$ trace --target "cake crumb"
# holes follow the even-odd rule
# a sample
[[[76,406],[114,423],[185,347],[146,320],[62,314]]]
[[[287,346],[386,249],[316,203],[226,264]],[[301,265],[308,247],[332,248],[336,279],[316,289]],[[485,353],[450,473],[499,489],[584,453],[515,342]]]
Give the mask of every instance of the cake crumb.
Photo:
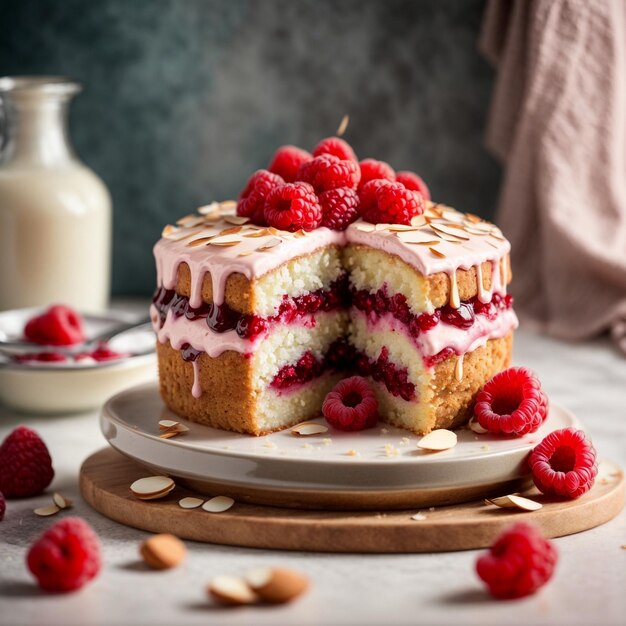
[[[435,511],[435,507],[433,506],[431,507],[429,507],[429,511],[432,512],[434,512]]]
[[[408,437],[404,437],[400,440],[399,445],[406,445],[410,443],[410,439]]]
[[[383,427],[380,431],[380,434],[383,435],[388,433],[389,432],[388,429],[384,428]]]
[[[312,449],[313,447],[310,443],[306,443],[302,445],[302,448],[307,449]]]
[[[393,446],[393,444],[385,444],[384,449],[385,449],[385,453],[387,457],[398,456],[400,453],[398,449]]]
[[[270,449],[275,449],[278,447],[276,443],[272,441],[268,441],[264,443],[263,446]]]
[[[481,449],[486,451],[491,449],[491,446],[490,446],[486,444],[482,446],[481,445]]]
[[[347,455],[352,457],[356,457],[360,456],[359,452],[353,449],[351,449],[346,452]]]
[[[332,439],[330,438],[324,438],[322,441],[323,444],[326,445],[331,445],[332,443]]]
[[[417,512],[419,513],[413,515],[411,518],[413,520],[418,521],[422,521],[428,518],[423,514],[421,512]]]

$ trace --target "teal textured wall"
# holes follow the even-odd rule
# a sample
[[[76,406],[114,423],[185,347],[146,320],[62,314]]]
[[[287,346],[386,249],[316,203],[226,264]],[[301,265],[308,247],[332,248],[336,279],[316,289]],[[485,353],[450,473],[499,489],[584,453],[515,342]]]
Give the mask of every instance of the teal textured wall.
[[[72,76],[84,83],[85,92],[73,103],[71,133],[78,153],[108,183],[114,199],[114,292],[118,294],[148,294],[154,286],[154,272],[151,248],[164,224],[210,200],[234,198],[252,171],[266,164],[276,146],[289,142],[311,148],[319,139],[333,133],[345,112],[352,116],[347,136],[360,157],[372,156],[389,161],[395,168],[417,170],[429,183],[435,198],[487,217],[493,214],[500,171],[481,145],[493,73],[475,49],[483,7],[483,0],[100,0],[4,0],[0,6],[0,74],[54,73]]]

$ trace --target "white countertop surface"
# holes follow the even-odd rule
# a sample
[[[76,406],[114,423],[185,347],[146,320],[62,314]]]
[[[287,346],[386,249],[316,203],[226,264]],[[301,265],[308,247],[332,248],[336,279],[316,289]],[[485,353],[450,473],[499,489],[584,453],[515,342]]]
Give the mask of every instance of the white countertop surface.
[[[0,626],[14,626],[181,625],[304,625],[459,624],[466,625],[517,624],[609,625],[623,624],[626,614],[626,549],[626,513],[596,529],[555,540],[561,558],[554,579],[535,596],[518,601],[498,602],[486,595],[473,569],[478,551],[414,555],[346,555],[275,552],[187,542],[190,555],[180,568],[165,572],[147,571],[138,560],[138,545],[149,533],[124,527],[99,515],[80,499],[77,474],[81,463],[90,453],[105,446],[98,427],[97,413],[56,417],[20,416],[0,407],[0,440],[21,422],[37,430],[51,449],[56,475],[51,487],[76,501],[72,514],[83,516],[96,530],[102,542],[104,566],[99,578],[75,594],[49,595],[39,591],[24,564],[27,547],[56,518],[37,518],[32,509],[49,502],[50,495],[25,500],[9,501],[4,522],[0,522]],[[626,361],[605,339],[578,345],[565,344],[523,331],[517,331],[514,363],[534,368],[552,400],[572,410],[584,422],[602,459],[610,459],[626,467]],[[304,572],[313,580],[310,592],[290,606],[226,609],[213,606],[204,593],[207,581],[217,574],[238,574],[250,568],[272,564],[291,566]]]

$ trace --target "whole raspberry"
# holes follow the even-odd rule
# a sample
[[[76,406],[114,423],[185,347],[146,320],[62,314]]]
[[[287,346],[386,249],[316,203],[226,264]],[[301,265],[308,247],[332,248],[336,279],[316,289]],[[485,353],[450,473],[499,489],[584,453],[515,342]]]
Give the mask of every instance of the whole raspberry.
[[[405,188],[402,184],[383,181],[377,179],[366,184],[361,193],[361,213],[364,220],[374,223],[410,224],[411,218],[422,213],[424,209],[424,202],[422,197],[418,194]]]
[[[28,568],[35,577],[40,587],[48,591],[65,592],[77,590],[96,576],[101,568],[100,547],[98,537],[88,523],[77,517],[68,517],[51,526],[31,547],[27,556]]]
[[[498,599],[508,599],[524,597],[533,593],[545,584],[552,577],[557,561],[557,552],[552,543],[544,538],[538,529],[528,523],[520,522],[513,525],[498,537],[487,553],[477,559],[476,570],[479,577],[485,582],[490,593]]]
[[[597,473],[596,458],[596,452],[590,440],[583,431],[571,427],[565,429],[557,430],[546,436],[542,441],[531,453],[528,461],[535,485],[543,494],[573,499],[578,498],[592,487]]]
[[[399,171],[396,176],[396,181],[403,184],[408,189],[419,192],[426,200],[430,200],[431,197],[429,189],[421,177],[413,172],[407,171]]]
[[[317,194],[333,189],[341,187],[345,187],[356,189],[360,179],[360,169],[356,162],[349,160],[344,160],[332,155],[323,154],[302,165],[297,175],[297,179],[311,184]]]
[[[237,215],[250,218],[254,224],[262,225],[266,225],[264,214],[265,201],[270,191],[277,186],[284,184],[282,177],[266,170],[258,170],[251,176],[242,192],[240,194],[237,206]]]
[[[44,345],[71,345],[84,341],[84,335],[82,318],[79,313],[69,307],[62,305],[53,305],[44,313],[29,320],[24,329],[24,335],[26,339],[32,342]]]
[[[290,145],[286,145],[279,148],[275,153],[267,169],[271,172],[281,176],[285,182],[294,182],[298,171],[301,165],[314,157],[308,152],[298,147]]]
[[[497,374],[487,382],[476,398],[474,413],[481,426],[491,433],[519,436],[536,431],[546,418],[548,401],[537,378],[527,368],[510,368]]]
[[[374,393],[365,379],[359,376],[353,376],[339,382],[326,397],[322,406],[322,413],[330,425],[340,430],[349,431],[357,431],[374,426],[378,419],[378,403]]]
[[[4,518],[5,513],[6,509],[6,504],[5,499],[1,491],[0,493],[0,520],[1,522]]]
[[[0,447],[0,490],[7,499],[33,496],[42,492],[51,482],[54,476],[50,454],[45,444],[36,432],[24,426],[19,426],[9,434]]]
[[[392,167],[386,162],[369,158],[361,161],[360,164],[361,177],[359,185],[360,190],[368,181],[379,179],[387,180],[391,182],[396,182],[396,174]]]
[[[359,199],[355,190],[348,188],[339,188],[320,193],[319,200],[322,211],[322,226],[335,230],[342,231],[359,217]]]
[[[319,142],[313,151],[313,157],[317,157],[324,154],[332,155],[342,160],[349,160],[358,163],[358,160],[354,151],[350,145],[344,140],[338,137],[329,137]]]
[[[301,229],[308,231],[315,229],[322,223],[322,211],[317,197],[312,186],[304,182],[296,182],[294,183],[286,183],[271,190],[265,202],[264,215],[267,224],[280,230],[297,231]]]

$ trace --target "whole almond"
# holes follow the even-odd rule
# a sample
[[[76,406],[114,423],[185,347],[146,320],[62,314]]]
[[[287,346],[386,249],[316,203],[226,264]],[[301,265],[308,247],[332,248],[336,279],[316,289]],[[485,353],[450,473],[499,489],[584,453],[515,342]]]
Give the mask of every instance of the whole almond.
[[[294,570],[286,568],[263,568],[261,569],[253,570],[246,575],[246,580],[254,592],[264,601],[270,603],[278,604],[290,602],[303,593],[309,587],[309,580],[302,574]]]
[[[186,558],[186,549],[184,543],[172,534],[159,534],[151,537],[142,543],[140,547],[140,555],[149,567],[159,570],[164,569],[169,569],[177,566]]]

